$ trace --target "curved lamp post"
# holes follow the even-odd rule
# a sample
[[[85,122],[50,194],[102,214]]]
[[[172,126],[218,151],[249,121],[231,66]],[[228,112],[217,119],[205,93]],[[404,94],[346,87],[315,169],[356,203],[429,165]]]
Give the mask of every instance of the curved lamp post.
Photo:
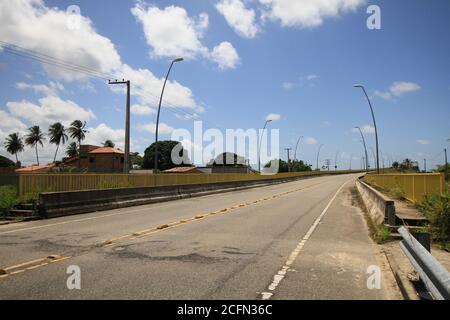
[[[274,120],[266,120],[266,121],[261,134],[260,141],[258,149],[258,170],[260,174],[261,172],[261,154],[262,138],[264,134],[264,130],[265,131],[268,124],[269,123],[273,121]]]
[[[321,144],[319,147],[317,155],[317,165],[316,169],[319,170],[319,158],[320,152],[321,150],[324,145],[325,144]]]
[[[172,61],[168,70],[163,86],[160,98],[157,114],[156,128],[155,137],[155,147],[154,168],[154,172],[157,173],[158,169],[158,136],[159,122],[161,106],[166,83],[174,63],[183,61],[183,58],[177,58]]]
[[[379,157],[379,151],[378,134],[376,122],[372,105],[368,95],[363,85],[361,84],[355,84],[353,87],[362,89],[368,101],[372,116],[375,130],[376,144],[376,159],[377,173],[380,174]]]
[[[294,154],[294,161],[298,160],[297,159],[296,156],[297,154],[298,146],[300,142],[303,137],[304,136],[300,136],[296,144],[296,146]]]
[[[366,171],[367,173],[369,168],[368,159],[368,155],[365,139],[362,131],[360,127],[358,126],[357,126],[354,128],[358,129],[361,135],[363,144],[365,151],[365,157],[366,161],[365,162]]]

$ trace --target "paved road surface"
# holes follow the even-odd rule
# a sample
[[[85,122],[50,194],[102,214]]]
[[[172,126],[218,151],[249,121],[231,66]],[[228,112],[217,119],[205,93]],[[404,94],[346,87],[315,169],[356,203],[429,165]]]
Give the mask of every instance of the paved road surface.
[[[278,185],[170,202],[4,226],[0,226],[0,268],[8,268],[9,275],[0,276],[0,299],[238,299],[388,299],[387,285],[382,282],[381,290],[368,290],[367,285],[367,267],[379,264],[375,246],[369,238],[363,215],[352,203],[350,191],[354,184],[355,175],[343,175],[309,179]],[[66,283],[68,277],[67,268],[72,265],[80,266],[81,273],[81,290],[68,290]],[[50,255],[56,255],[54,260],[45,259]]]

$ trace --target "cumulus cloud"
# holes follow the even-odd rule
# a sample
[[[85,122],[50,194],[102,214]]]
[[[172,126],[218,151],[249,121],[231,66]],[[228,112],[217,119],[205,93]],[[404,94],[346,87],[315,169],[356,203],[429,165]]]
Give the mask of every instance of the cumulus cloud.
[[[311,137],[307,137],[305,138],[304,139],[304,143],[308,145],[313,145],[317,144],[317,140],[315,138]]]
[[[131,106],[130,111],[131,113],[136,115],[143,116],[149,115],[156,114],[157,111],[154,109],[147,106],[136,104]]]
[[[171,134],[174,130],[174,128],[164,123],[160,122],[159,124],[158,133],[161,134]],[[139,126],[140,129],[148,132],[154,134],[156,133],[156,124],[154,123],[147,123],[149,124],[144,124]]]
[[[290,82],[284,82],[282,85],[282,87],[286,90],[290,90],[294,88],[294,83]]]
[[[207,13],[202,13],[197,17],[191,17],[184,8],[171,5],[163,9],[150,5],[148,6],[141,3],[138,3],[130,10],[140,24],[142,24],[144,33],[147,43],[151,47],[150,55],[155,58],[169,57],[170,58],[181,57],[189,59],[193,59],[199,57],[204,57],[217,63],[220,69],[235,68],[240,59],[237,52],[231,43],[225,41],[216,46],[210,51],[202,42],[203,35],[209,24],[209,19]]]
[[[421,88],[418,84],[411,82],[397,81],[399,82],[394,82],[390,87],[388,91],[375,91],[374,95],[382,98],[386,100],[391,101],[395,100],[395,98],[400,97],[408,93],[414,92],[420,90]]]
[[[4,41],[67,61],[75,61],[80,65],[105,72],[112,72],[121,66],[121,59],[112,42],[107,38],[97,33],[90,19],[80,15],[79,28],[72,30],[68,28],[69,13],[55,8],[47,8],[43,0],[18,0],[16,1],[0,1],[0,21],[2,21],[2,28],[0,28],[0,39]],[[65,70],[49,65],[43,65],[46,71],[54,77],[70,81],[76,79],[87,78],[84,74]]]
[[[416,143],[423,145],[427,145],[431,144],[431,141],[430,141],[426,139],[420,139],[416,141],[418,142]]]
[[[33,90],[35,93],[47,95],[57,95],[60,91],[64,91],[64,87],[61,83],[57,82],[50,81],[48,85],[40,84],[31,84],[23,82],[16,83],[16,88],[20,90],[24,90],[29,89]]]
[[[224,17],[230,27],[239,35],[246,38],[255,38],[259,30],[259,29],[256,23],[256,15],[254,10],[246,8],[244,4],[241,0],[222,0],[216,4],[216,8]]]
[[[218,46],[214,47],[210,54],[211,59],[217,63],[220,69],[224,70],[225,69],[234,69],[239,63],[240,59],[235,49],[230,42],[221,42]]]
[[[369,125],[365,125],[360,127],[362,132],[365,134],[375,134],[375,128],[373,126]],[[352,128],[352,132],[355,133],[360,133],[358,129],[356,128]]]
[[[360,6],[365,3],[365,0],[280,0],[258,0],[264,7],[262,16],[263,20],[279,21],[283,27],[313,28],[322,25],[326,18],[338,17],[347,12],[353,12]]]
[[[61,98],[54,96],[50,96],[39,99],[37,104],[24,100],[17,102],[8,102],[6,105],[11,115],[27,120],[32,124],[40,125],[44,127],[55,122],[60,122],[66,125],[70,124],[73,120],[78,119],[84,121],[95,119],[95,115],[92,110],[83,108],[74,102],[69,100],[62,100]]]
[[[281,115],[280,114],[270,113],[268,116],[267,114],[266,121],[279,121],[281,119]]]

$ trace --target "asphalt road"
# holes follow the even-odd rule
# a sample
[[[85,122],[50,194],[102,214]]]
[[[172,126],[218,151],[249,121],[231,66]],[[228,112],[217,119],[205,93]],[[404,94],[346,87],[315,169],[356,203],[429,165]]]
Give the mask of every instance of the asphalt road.
[[[386,299],[389,295],[383,277],[381,289],[367,289],[368,266],[380,264],[375,246],[369,238],[363,215],[360,210],[352,205],[352,189],[356,175],[342,175],[308,179],[289,183],[176,201],[53,219],[0,226],[0,267],[9,273],[0,277],[0,299],[318,299]],[[68,290],[68,267],[74,265],[80,268],[81,289]],[[54,255],[53,260],[45,258]]]

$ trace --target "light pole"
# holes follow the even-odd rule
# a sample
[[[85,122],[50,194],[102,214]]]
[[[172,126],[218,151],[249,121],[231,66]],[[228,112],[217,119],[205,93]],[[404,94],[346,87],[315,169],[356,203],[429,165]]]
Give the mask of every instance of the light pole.
[[[300,136],[298,140],[297,141],[295,150],[294,155],[294,161],[298,160],[297,159],[296,154],[297,156],[297,152],[298,146],[300,142],[303,137],[304,136]]]
[[[265,124],[261,133],[259,146],[258,149],[258,170],[260,174],[261,172],[261,153],[262,139],[265,131],[268,124],[269,123],[273,121],[271,120],[266,120]]]
[[[337,171],[337,166],[338,168],[337,164],[337,160],[340,153],[340,152],[339,150],[336,154],[335,159],[335,171]]]
[[[156,125],[155,140],[155,147],[154,168],[154,173],[158,173],[158,136],[159,122],[161,106],[164,92],[167,80],[174,63],[183,61],[183,58],[177,58],[172,61],[168,70],[163,86],[161,94],[158,108]]]
[[[321,144],[319,147],[317,155],[317,164],[316,169],[319,170],[319,157],[321,149],[324,145],[325,144]]]
[[[361,88],[363,91],[368,101],[372,116],[374,125],[376,141],[376,158],[377,174],[380,174],[379,157],[379,151],[378,134],[376,122],[372,105],[368,95],[363,85],[361,84],[355,84],[354,87],[357,88]]]
[[[350,165],[349,170],[351,171],[352,170],[352,166],[353,154],[351,154],[350,159]]]
[[[358,129],[361,135],[364,148],[365,152],[365,156],[366,162],[365,161],[366,172],[368,172],[368,156],[366,144],[364,136],[362,131],[360,127],[358,126],[354,127],[357,129]]]

